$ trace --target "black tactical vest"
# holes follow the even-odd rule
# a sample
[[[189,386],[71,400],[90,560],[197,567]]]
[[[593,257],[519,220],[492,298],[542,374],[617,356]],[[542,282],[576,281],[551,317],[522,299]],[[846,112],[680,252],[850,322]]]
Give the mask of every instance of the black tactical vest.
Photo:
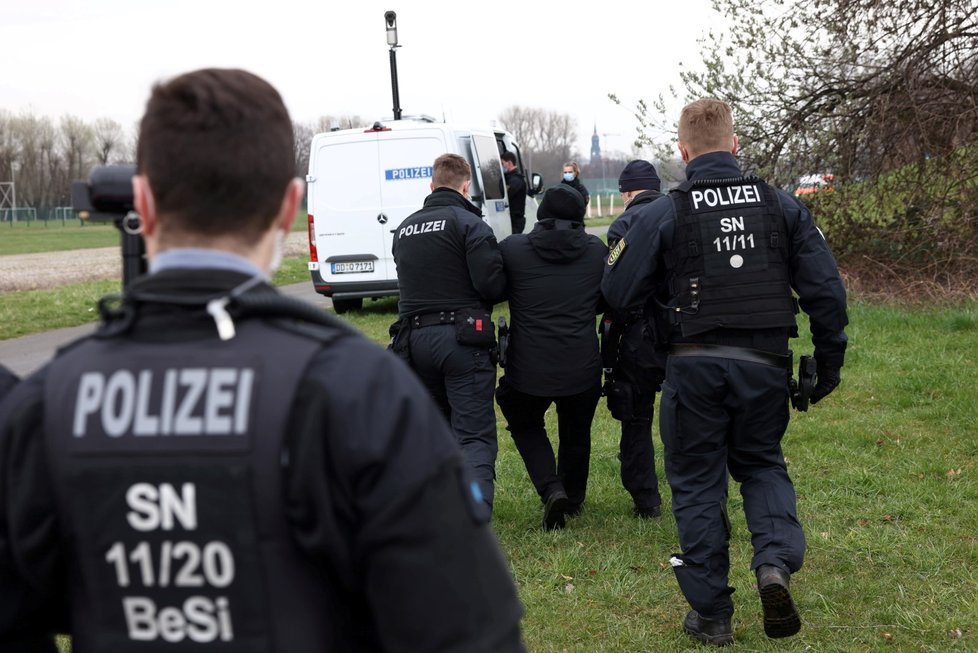
[[[237,336],[227,341],[148,343],[116,338],[91,338],[58,357],[50,366],[45,393],[45,434],[51,474],[58,498],[61,532],[67,549],[75,652],[126,653],[144,651],[325,651],[336,632],[325,581],[291,542],[284,507],[281,466],[286,423],[301,373],[323,341],[250,319],[237,323]]]
[[[780,201],[773,189],[756,177],[686,182],[670,193],[676,212],[676,227],[672,246],[665,254],[670,296],[669,307],[672,326],[679,329],[683,337],[693,336],[718,328],[731,329],[796,328],[795,316],[797,310],[789,282],[788,255],[788,236]]]

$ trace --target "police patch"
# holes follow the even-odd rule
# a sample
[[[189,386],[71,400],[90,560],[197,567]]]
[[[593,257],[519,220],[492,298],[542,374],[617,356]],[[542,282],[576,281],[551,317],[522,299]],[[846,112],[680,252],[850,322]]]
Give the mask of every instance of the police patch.
[[[619,240],[619,241],[609,253],[607,261],[607,265],[610,267],[614,265],[624,250],[626,246],[626,242],[624,238]]]

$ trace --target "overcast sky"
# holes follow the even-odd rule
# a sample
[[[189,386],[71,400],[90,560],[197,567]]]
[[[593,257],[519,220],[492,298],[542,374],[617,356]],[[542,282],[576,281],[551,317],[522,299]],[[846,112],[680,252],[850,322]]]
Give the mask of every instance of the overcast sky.
[[[109,116],[128,128],[139,119],[152,82],[194,69],[212,66],[245,68],[268,79],[281,92],[295,121],[313,121],[322,115],[359,115],[370,120],[393,115],[389,59],[383,18],[385,10],[396,10],[400,47],[397,52],[400,105],[405,114],[423,113],[475,126],[490,125],[507,106],[517,105],[567,112],[576,118],[582,161],[589,158],[591,135],[596,124],[605,151],[629,152],[637,124],[629,111],[639,98],[652,99],[672,83],[678,85],[680,65],[699,67],[699,38],[718,21],[706,0],[637,3],[632,0],[600,0],[592,3],[503,0],[494,3],[453,0],[281,0],[260,3],[226,0],[0,0],[0,109],[31,112],[56,118],[69,113],[89,120]],[[606,97],[610,91],[621,97],[625,105],[619,108]]]

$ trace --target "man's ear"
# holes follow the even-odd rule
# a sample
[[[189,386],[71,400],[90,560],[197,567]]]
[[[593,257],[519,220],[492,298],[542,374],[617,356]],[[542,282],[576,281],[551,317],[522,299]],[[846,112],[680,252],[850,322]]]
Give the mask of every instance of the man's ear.
[[[688,151],[682,142],[677,142],[677,146],[679,151],[681,155],[681,158],[684,163],[688,163],[689,160]]]
[[[155,199],[147,177],[144,175],[134,175],[132,179],[135,211],[140,215],[142,223],[142,231],[144,235],[155,235],[156,229],[158,225],[157,214],[155,204]]]
[[[304,193],[304,181],[298,178],[293,178],[287,186],[281,204],[279,213],[276,217],[275,226],[286,232],[290,231],[294,222],[300,204]]]
[[[734,133],[733,140],[733,144],[731,152],[734,155],[738,154],[737,153],[739,144],[739,140],[738,136]]]

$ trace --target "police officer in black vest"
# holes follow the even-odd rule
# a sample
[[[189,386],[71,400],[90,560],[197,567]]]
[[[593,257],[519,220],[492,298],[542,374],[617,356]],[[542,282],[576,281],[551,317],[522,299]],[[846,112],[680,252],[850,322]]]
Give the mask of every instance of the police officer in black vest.
[[[150,273],[130,284],[120,305],[103,305],[103,322],[96,333],[61,350],[53,362],[18,385],[0,408],[0,649],[54,651],[51,632],[69,632],[74,652],[191,651],[366,651],[520,650],[520,606],[506,563],[465,479],[463,461],[439,411],[403,363],[314,306],[281,297],[268,282],[304,192],[295,176],[292,122],[277,91],[247,71],[209,69],[189,73],[155,87],[140,127],[134,201],[142,220]]]
[[[751,567],[756,572],[766,634],[771,637],[793,636],[801,627],[800,618],[789,590],[789,577],[802,566],[806,539],[796,513],[796,499],[780,445],[788,423],[791,360],[787,339],[797,334],[794,293],[810,320],[818,376],[810,400],[816,404],[838,386],[846,347],[846,295],[834,258],[806,208],[789,195],[741,172],[735,158],[737,147],[729,105],[706,98],[685,106],[679,122],[679,148],[687,167],[687,180],[667,197],[648,204],[610,254],[601,288],[611,306],[624,309],[653,296],[666,307],[670,349],[660,407],[660,429],[682,551],[670,559],[680,587],[692,608],[683,622],[686,632],[704,642],[721,646],[732,642],[733,588],[728,585],[728,530],[725,524],[727,472],[739,483],[754,551]]]
[[[470,201],[471,169],[465,158],[455,154],[443,154],[434,161],[430,195],[425,199],[423,208],[406,218],[395,230],[392,251],[398,273],[400,329],[394,348],[406,347],[410,363],[449,421],[489,514],[493,503],[497,438],[493,396],[496,374],[495,363],[489,354],[495,346],[491,307],[505,298],[506,282],[500,250],[490,226],[482,220],[481,211]]]
[[[641,519],[661,517],[661,499],[655,467],[652,425],[655,398],[664,376],[665,354],[655,348],[654,317],[642,302],[624,311],[608,310],[601,321],[601,343],[607,405],[613,417],[621,422],[620,457],[622,483],[633,499],[633,514]],[[635,160],[628,163],[619,176],[619,190],[627,208],[610,226],[607,237],[609,247],[613,248],[624,236],[643,208],[660,197],[660,180],[653,165],[645,160]]]

